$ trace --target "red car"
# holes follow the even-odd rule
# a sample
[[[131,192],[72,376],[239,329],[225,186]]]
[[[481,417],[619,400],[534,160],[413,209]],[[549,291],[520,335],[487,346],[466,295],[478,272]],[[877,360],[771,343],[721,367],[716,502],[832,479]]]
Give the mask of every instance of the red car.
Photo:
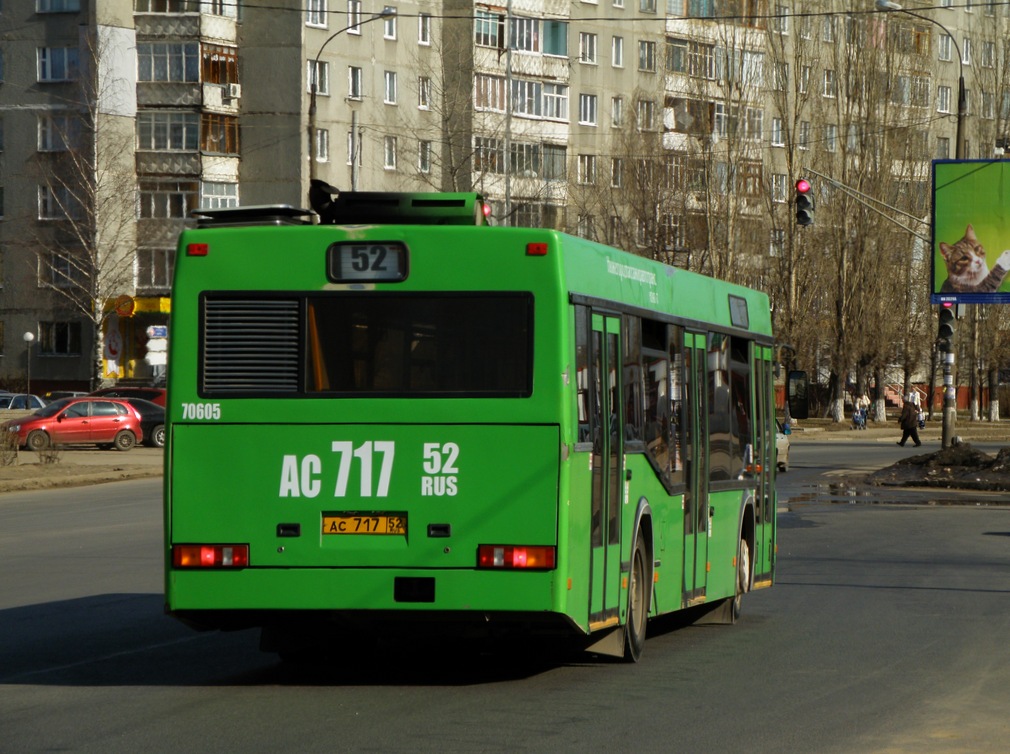
[[[126,451],[142,440],[141,418],[137,410],[123,401],[89,397],[60,399],[27,416],[9,420],[2,425],[3,431],[17,433],[19,446],[38,451],[54,445],[83,444],[96,444],[100,447]]]
[[[166,403],[166,396],[167,392],[165,388],[136,386],[118,386],[100,389],[89,394],[90,396],[95,397],[99,396],[107,398],[140,398],[151,402],[164,408]]]

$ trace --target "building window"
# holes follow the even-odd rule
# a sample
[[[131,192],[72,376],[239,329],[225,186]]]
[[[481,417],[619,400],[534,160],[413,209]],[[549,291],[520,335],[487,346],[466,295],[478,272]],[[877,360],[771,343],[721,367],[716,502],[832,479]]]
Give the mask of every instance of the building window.
[[[623,160],[620,158],[612,158],[611,181],[611,187],[615,188],[619,188],[622,186],[623,174]]]
[[[383,35],[386,40],[397,40],[397,15],[394,13],[383,18]]]
[[[823,87],[822,94],[824,97],[835,98],[837,93],[835,71],[831,69],[825,69],[823,73]]]
[[[233,18],[238,18],[238,13],[239,3],[234,0],[203,0],[200,7],[201,12],[210,15]],[[186,2],[183,8],[180,12],[184,12],[192,8],[191,0]],[[167,0],[171,4],[175,4],[179,0]]]
[[[785,145],[783,127],[783,118],[772,118],[771,133],[771,145],[780,147]]]
[[[363,165],[363,158],[362,139],[360,130],[356,138],[352,131],[348,131],[347,136],[347,165],[352,165],[356,159],[358,167]]]
[[[544,117],[550,119],[567,121],[569,116],[568,99],[568,85],[560,84],[544,83],[543,88],[544,111],[543,113]]]
[[[528,52],[540,52],[540,19],[517,17],[512,17],[510,21],[510,45],[512,50]]]
[[[431,82],[430,77],[422,76],[418,78],[418,108],[426,110],[430,108],[431,88]]]
[[[578,157],[578,183],[585,185],[593,184],[596,180],[596,155],[580,154]]]
[[[937,111],[943,113],[950,113],[951,99],[951,95],[952,91],[950,86],[942,85],[937,87]]]
[[[568,22],[551,20],[544,20],[543,51],[543,55],[568,57],[567,35],[568,27]]]
[[[216,45],[204,44],[201,51],[202,61],[201,70],[204,83],[226,84],[239,83],[238,68],[238,59],[237,48]]]
[[[198,181],[185,181],[140,180],[139,185],[139,218],[150,219],[186,218],[190,211],[198,207]]]
[[[309,94],[312,92],[314,87],[317,94],[327,96],[329,95],[329,77],[328,73],[329,67],[328,63],[322,61],[310,60],[307,64],[307,81]]]
[[[637,109],[638,129],[642,131],[654,130],[655,126],[655,103],[650,100],[639,100],[637,104]]]
[[[195,43],[137,43],[138,81],[145,82],[200,82],[200,57],[199,44]]]
[[[505,92],[505,78],[500,76],[493,76],[485,74],[475,74],[475,94],[474,105],[476,109],[497,112],[505,112],[506,97]]]
[[[615,127],[623,127],[624,123],[624,101],[622,96],[614,96],[612,99],[612,125]]]
[[[38,152],[62,152],[74,146],[80,142],[80,121],[75,115],[59,113],[43,113],[38,116]]]
[[[37,60],[38,66],[37,73],[39,82],[55,82],[76,80],[79,67],[79,54],[77,48],[69,47],[62,48],[58,47],[37,48]]]
[[[171,285],[174,268],[175,248],[137,248],[137,285],[139,290],[169,291]]]
[[[47,13],[76,12],[80,10],[80,4],[79,0],[37,0],[36,7],[36,12],[40,14]]]
[[[359,100],[362,98],[362,68],[349,65],[348,72],[348,99]]]
[[[152,151],[197,151],[199,144],[199,117],[196,113],[163,111],[140,111],[137,116],[138,140],[138,149]]]
[[[822,41],[828,43],[832,43],[835,41],[834,20],[833,16],[829,14],[823,17],[822,30]]]
[[[812,67],[808,65],[801,66],[801,71],[799,83],[799,93],[803,94],[808,91]]]
[[[39,185],[38,190],[38,219],[43,220],[65,220],[70,219],[75,220],[84,217],[84,212],[80,200],[67,186],[57,186]]]
[[[972,54],[971,40],[969,38],[965,37],[963,41],[962,50],[962,64],[971,66]]]
[[[800,121],[799,130],[798,149],[808,149],[810,140],[810,121]]]
[[[656,13],[656,0],[640,0],[640,11],[643,12]]]
[[[504,15],[484,10],[475,10],[474,43],[479,46],[501,48],[504,36]]]
[[[774,15],[770,22],[772,31],[778,34],[784,35],[788,35],[789,31],[789,24],[790,12],[788,7],[784,5],[776,5],[774,11]]]
[[[474,137],[474,171],[481,173],[504,173],[504,151],[503,142],[499,139],[494,138]]]
[[[39,322],[39,353],[43,355],[58,355],[77,356],[81,355],[81,324],[77,322]]]
[[[213,209],[238,207],[239,202],[238,183],[230,183],[206,181],[201,184],[201,194],[200,207]]]
[[[431,14],[427,13],[420,13],[418,17],[418,44],[427,46],[431,44]]]
[[[773,174],[771,183],[772,193],[772,200],[776,203],[785,203],[787,195],[787,176],[784,174]]]
[[[582,32],[580,35],[580,44],[579,48],[580,52],[580,62],[588,64],[597,64],[597,35],[593,33]]]
[[[946,137],[937,137],[937,148],[936,159],[950,159],[950,139]]]
[[[833,153],[837,151],[838,133],[838,126],[834,124],[827,124],[825,127],[825,147],[826,151]]]
[[[361,0],[348,0],[347,5],[347,33],[350,34],[361,35],[362,11],[362,4]]]
[[[580,94],[579,101],[579,124],[597,126],[597,96],[590,94]]]
[[[512,81],[512,105],[514,114],[535,117],[542,116],[543,86],[541,82],[518,79]]]
[[[388,71],[384,71],[384,104],[396,104],[397,98],[397,76],[396,72]]]
[[[616,68],[623,68],[623,37],[616,36],[612,38],[612,66]]]
[[[201,150],[210,153],[235,155],[239,154],[239,121],[237,117],[229,115],[221,115],[209,113],[203,113],[201,119]]]
[[[306,17],[306,24],[312,26],[326,28],[327,24],[327,0],[307,0]]]
[[[656,42],[639,40],[639,71],[656,72]]]
[[[538,177],[541,170],[541,145],[536,143],[513,142],[510,147],[509,161],[510,173],[524,177]]]
[[[388,170],[395,170],[397,161],[397,137],[387,135],[384,139],[384,168]]]
[[[186,12],[191,5],[191,0],[134,0],[134,11],[137,13],[181,13]],[[220,13],[215,13],[215,15],[223,15]],[[218,3],[224,0],[217,0]]]
[[[74,287],[85,275],[79,260],[75,260],[68,254],[53,252],[38,255],[38,273],[40,286],[61,289],[68,289]]]
[[[941,34],[938,38],[938,59],[941,61],[952,61],[952,42],[951,38],[945,34]]]
[[[565,146],[559,145],[544,144],[542,152],[543,168],[543,178],[546,180],[566,180],[567,176],[567,168],[566,164],[567,150]]]
[[[316,129],[315,136],[315,160],[318,162],[329,162],[329,131],[326,129]]]
[[[418,143],[419,150],[418,155],[418,171],[425,174],[431,173],[431,141],[423,140]]]

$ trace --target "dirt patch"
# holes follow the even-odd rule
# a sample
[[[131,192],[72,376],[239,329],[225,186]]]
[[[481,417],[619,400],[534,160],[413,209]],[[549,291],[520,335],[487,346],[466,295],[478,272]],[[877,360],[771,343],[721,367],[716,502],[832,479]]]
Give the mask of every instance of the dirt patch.
[[[1004,448],[994,457],[975,449],[968,443],[930,453],[912,456],[870,474],[864,480],[871,485],[890,486],[930,487],[992,491],[1010,491],[1010,448]]]
[[[161,475],[162,471],[160,467],[149,467],[126,464],[111,464],[105,465],[76,464],[62,462],[49,464],[31,463],[16,465],[0,465],[0,492],[22,491],[87,485],[141,478],[148,478]]]

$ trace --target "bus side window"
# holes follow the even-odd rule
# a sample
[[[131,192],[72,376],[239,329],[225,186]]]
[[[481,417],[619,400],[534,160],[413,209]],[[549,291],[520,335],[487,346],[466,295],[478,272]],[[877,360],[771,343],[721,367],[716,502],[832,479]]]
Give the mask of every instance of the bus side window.
[[[587,443],[591,441],[590,432],[589,404],[590,398],[589,359],[589,312],[586,306],[575,306],[575,313],[575,372],[578,424],[577,443]]]
[[[648,377],[642,373],[642,320],[637,317],[624,315],[623,322],[624,347],[623,351],[624,363],[624,437],[626,444],[626,449],[630,451],[641,450],[644,433],[643,408],[644,398],[643,394]]]

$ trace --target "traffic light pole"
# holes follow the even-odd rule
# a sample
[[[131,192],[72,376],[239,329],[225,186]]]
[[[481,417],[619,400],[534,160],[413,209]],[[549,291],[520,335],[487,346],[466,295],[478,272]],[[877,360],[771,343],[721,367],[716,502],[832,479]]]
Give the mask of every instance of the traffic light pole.
[[[955,360],[954,351],[943,353],[944,362],[943,367],[944,396],[943,400],[942,431],[941,441],[943,449],[952,447],[956,420],[956,389],[953,382],[953,371]]]

